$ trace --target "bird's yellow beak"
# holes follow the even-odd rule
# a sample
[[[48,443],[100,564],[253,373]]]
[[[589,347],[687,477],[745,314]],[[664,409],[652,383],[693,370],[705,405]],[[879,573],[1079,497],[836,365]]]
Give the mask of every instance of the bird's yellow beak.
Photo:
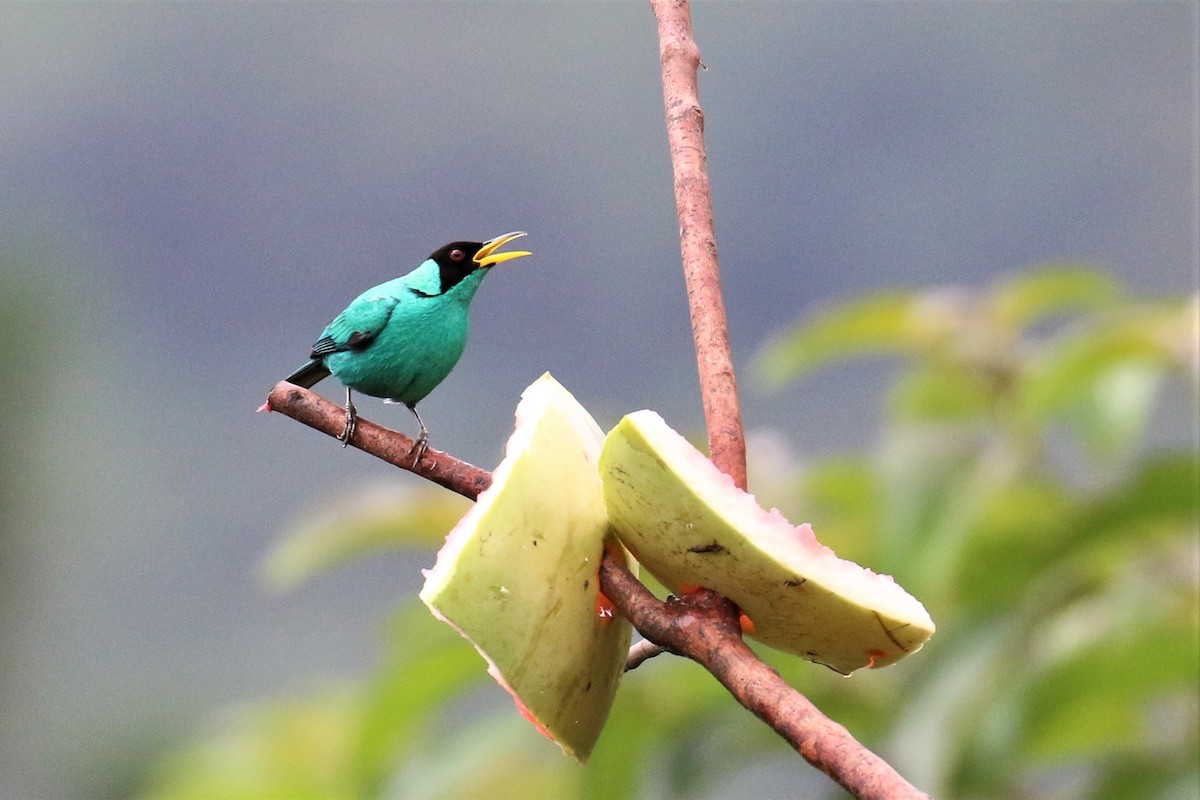
[[[479,267],[490,267],[520,257],[531,255],[531,251],[512,251],[497,253],[496,250],[509,242],[527,235],[525,232],[515,231],[498,236],[484,243],[473,259]]]

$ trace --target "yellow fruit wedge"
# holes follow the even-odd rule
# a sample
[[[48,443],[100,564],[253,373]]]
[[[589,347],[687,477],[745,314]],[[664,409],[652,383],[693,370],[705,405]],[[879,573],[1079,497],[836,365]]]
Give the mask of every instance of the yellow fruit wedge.
[[[526,389],[516,411],[516,429],[506,445],[506,456],[493,473],[493,482],[449,534],[419,596],[437,617],[452,625],[475,646],[489,663],[489,673],[512,694],[521,712],[568,754],[585,762],[607,718],[624,667],[632,630],[600,594],[598,573],[608,528],[598,469],[603,434],[587,411],[548,372]]]
[[[767,511],[651,410],[629,414],[607,436],[599,463],[610,525],[637,560],[673,592],[685,592],[704,586],[734,601],[744,613],[743,626],[752,637],[772,647],[792,653],[847,675],[862,667],[883,667],[917,651],[934,632],[934,625],[924,607],[890,578],[840,558],[819,543],[808,525],[793,526],[776,510]]]

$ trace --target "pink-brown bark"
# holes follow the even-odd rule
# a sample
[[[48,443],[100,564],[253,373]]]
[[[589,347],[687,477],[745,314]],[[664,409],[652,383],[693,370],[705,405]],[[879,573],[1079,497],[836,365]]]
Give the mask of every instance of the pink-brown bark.
[[[703,130],[704,118],[698,97],[697,70],[700,65],[699,51],[691,33],[689,4],[682,0],[651,0],[658,23],[664,99],[669,146],[672,159],[681,248],[711,460],[741,488],[746,488],[745,444],[720,280]]]

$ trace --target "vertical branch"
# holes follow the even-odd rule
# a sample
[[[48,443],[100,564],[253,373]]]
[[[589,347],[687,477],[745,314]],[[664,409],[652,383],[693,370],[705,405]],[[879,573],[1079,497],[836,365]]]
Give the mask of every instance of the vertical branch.
[[[706,589],[662,605],[608,555],[601,566],[601,587],[647,640],[696,660],[712,673],[747,708],[764,720],[805,758],[859,798],[924,798],[923,794],[906,782],[891,766],[857,742],[846,729],[826,717],[743,644],[735,605]],[[720,282],[703,132],[703,113],[698,99],[697,70],[701,65],[698,47],[692,37],[689,0],[649,0],[658,24],[666,122],[673,168],[681,248],[712,462],[744,490],[747,486],[744,437]]]
[[[687,0],[650,0],[658,23],[666,121],[673,168],[681,247],[711,459],[718,468],[731,476],[738,487],[747,488],[745,444],[721,288],[703,133],[703,113],[698,100],[697,71],[700,65],[699,50],[691,34],[690,10]]]

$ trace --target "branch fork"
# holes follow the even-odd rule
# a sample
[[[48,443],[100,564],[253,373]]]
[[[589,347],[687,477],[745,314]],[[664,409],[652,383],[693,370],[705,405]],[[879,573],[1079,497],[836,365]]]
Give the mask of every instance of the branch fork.
[[[696,661],[721,682],[739,703],[762,719],[809,761],[857,798],[883,800],[927,798],[886,763],[855,740],[845,728],[829,719],[767,665],[743,642],[737,606],[707,589],[661,602],[615,558],[605,552],[600,568],[602,591],[646,639],[631,648],[627,670],[661,652],[672,652]],[[745,443],[721,290],[703,134],[704,115],[698,99],[696,76],[702,62],[692,34],[688,0],[650,0],[658,25],[667,131],[673,166],[681,248],[711,460],[742,489],[747,489]],[[473,500],[491,484],[491,473],[431,448],[414,464],[410,454],[414,440],[361,418],[348,444]],[[262,410],[278,411],[335,438],[344,428],[344,410],[327,399],[285,381],[275,386]]]

